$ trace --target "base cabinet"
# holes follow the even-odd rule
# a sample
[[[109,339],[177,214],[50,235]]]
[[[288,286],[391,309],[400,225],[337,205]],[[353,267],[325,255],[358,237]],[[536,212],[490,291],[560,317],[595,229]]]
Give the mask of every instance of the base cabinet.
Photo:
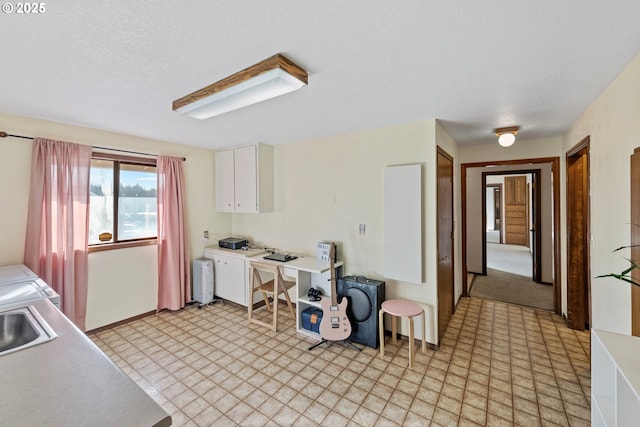
[[[247,300],[249,257],[265,253],[261,250],[250,250],[246,251],[240,250],[231,250],[213,247],[209,247],[205,249],[204,258],[213,259],[214,281],[214,295],[219,298],[236,303],[243,306],[247,306]]]
[[[591,334],[591,398],[592,402],[591,409],[592,426],[617,426],[622,427],[639,425],[640,415],[640,366],[638,362],[640,355],[640,338],[592,329]]]
[[[234,302],[238,304],[246,306],[246,300],[244,280],[244,276],[245,264],[243,260],[226,256],[216,255],[213,257],[214,267],[215,295],[220,298]]]

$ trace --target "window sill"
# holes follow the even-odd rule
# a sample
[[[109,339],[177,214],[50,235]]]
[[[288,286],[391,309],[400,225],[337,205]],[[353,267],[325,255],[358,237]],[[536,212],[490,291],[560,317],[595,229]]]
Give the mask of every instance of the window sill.
[[[88,246],[88,251],[89,253],[105,251],[136,247],[142,246],[157,245],[157,238],[147,239],[142,240],[121,242],[113,243],[108,243]]]

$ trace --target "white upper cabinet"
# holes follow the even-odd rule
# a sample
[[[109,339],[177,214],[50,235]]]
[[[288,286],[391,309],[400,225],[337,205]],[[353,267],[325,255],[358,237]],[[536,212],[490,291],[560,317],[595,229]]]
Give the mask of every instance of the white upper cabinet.
[[[273,212],[273,147],[265,144],[254,145],[216,151],[215,164],[216,211],[221,212],[252,213],[267,212]]]

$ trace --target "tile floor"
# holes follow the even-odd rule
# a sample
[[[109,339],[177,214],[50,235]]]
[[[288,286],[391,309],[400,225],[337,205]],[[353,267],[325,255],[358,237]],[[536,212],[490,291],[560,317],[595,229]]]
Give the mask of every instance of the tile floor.
[[[249,325],[244,310],[230,304],[210,306],[199,310],[194,306],[178,312],[164,312],[92,334],[90,338],[125,372],[170,413],[176,426],[291,426],[390,426],[511,425],[588,426],[590,422],[590,386],[589,333],[567,329],[560,318],[549,312],[475,298],[463,298],[450,322],[439,351],[418,352],[414,368],[407,368],[408,341],[400,340],[398,346],[386,345],[386,356],[381,360],[376,350],[366,347],[360,353],[339,344],[307,351],[313,340],[295,332],[293,320],[283,315],[277,335],[257,325]]]

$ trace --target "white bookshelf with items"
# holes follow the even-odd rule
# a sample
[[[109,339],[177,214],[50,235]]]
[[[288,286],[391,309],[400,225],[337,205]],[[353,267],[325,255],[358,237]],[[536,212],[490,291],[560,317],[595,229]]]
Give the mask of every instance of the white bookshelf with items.
[[[640,363],[640,337],[627,336],[601,330],[591,329],[591,361],[592,365],[591,374],[591,418],[592,426],[617,426],[622,427],[640,425]]]

